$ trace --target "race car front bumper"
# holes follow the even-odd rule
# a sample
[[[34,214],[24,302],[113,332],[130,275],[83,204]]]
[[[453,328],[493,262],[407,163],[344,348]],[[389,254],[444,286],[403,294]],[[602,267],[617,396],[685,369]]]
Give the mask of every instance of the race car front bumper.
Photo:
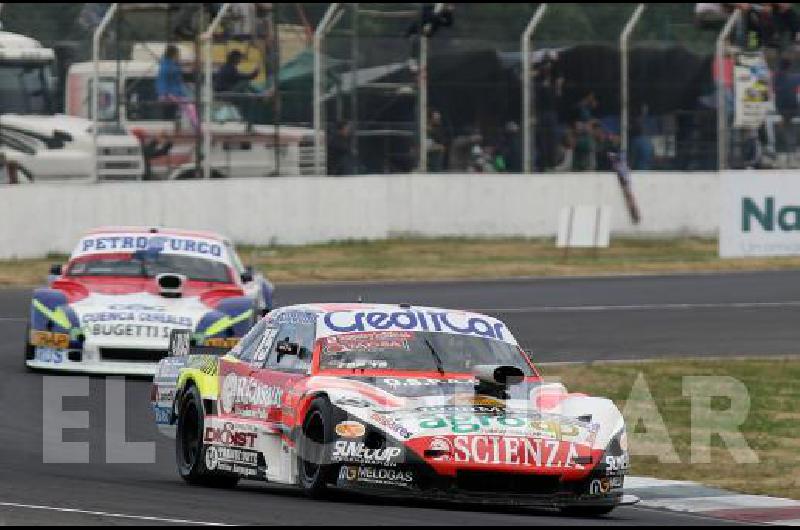
[[[48,371],[105,375],[123,375],[149,377],[154,376],[159,368],[156,358],[166,356],[166,352],[159,350],[129,350],[135,353],[140,351],[144,353],[143,360],[138,360],[136,355],[130,360],[104,358],[99,348],[88,345],[81,349],[59,349],[39,346],[33,347],[32,358],[26,359],[26,366],[31,369]]]
[[[152,377],[157,373],[158,363],[145,363],[123,362],[99,361],[64,362],[60,363],[47,362],[38,360],[26,360],[26,366],[31,369],[58,372],[80,373],[96,375],[122,375]]]

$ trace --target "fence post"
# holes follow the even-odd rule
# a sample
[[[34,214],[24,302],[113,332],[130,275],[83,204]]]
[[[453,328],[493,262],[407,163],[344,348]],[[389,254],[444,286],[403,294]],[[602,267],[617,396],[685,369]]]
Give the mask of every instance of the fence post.
[[[113,19],[118,8],[119,4],[115,3],[111,5],[93,34],[92,47],[93,68],[92,79],[92,100],[91,104],[92,114],[92,148],[93,146],[92,158],[93,164],[92,171],[93,180],[97,183],[99,176],[98,168],[97,145],[98,129],[99,121],[98,117],[99,109],[99,83],[100,41],[108,26]],[[119,105],[118,100],[115,105]]]
[[[547,9],[547,3],[541,3],[530,20],[521,38],[522,82],[522,118],[521,123],[523,131],[523,172],[527,173],[531,173],[531,155],[534,139],[534,135],[531,128],[532,120],[532,115],[535,110],[532,105],[531,97],[532,93],[531,88],[530,41],[536,29],[544,15]]]
[[[716,69],[715,73],[717,78],[717,141],[718,163],[718,170],[722,171],[727,168],[728,150],[728,137],[726,105],[725,68],[724,62],[725,58],[725,44],[740,16],[740,11],[736,8],[728,19],[725,25],[719,35],[716,44]]]
[[[428,37],[424,35],[421,28],[419,38],[419,50],[418,95],[418,114],[419,129],[418,133],[419,137],[418,143],[419,147],[419,172],[423,173],[427,172],[428,167],[427,158],[427,133],[428,79]]]
[[[212,52],[213,36],[219,26],[226,15],[231,5],[230,3],[224,3],[204,34],[202,34],[201,39],[204,44],[204,94],[203,123],[202,127],[203,133],[203,177],[207,179],[211,177],[211,157],[212,141],[211,132],[212,110],[214,98],[213,94],[212,71],[213,66],[212,59]]]
[[[626,24],[620,36],[621,72],[621,94],[620,125],[621,139],[620,146],[622,159],[627,161],[627,156],[629,145],[629,72],[628,47],[630,36],[638,23],[645,8],[645,3],[638,4],[631,17]]]
[[[334,16],[339,8],[339,3],[331,3],[316,29],[314,33],[313,44],[314,59],[313,82],[313,112],[315,172],[317,176],[321,176],[322,126],[322,62],[321,51],[322,39],[326,36]]]

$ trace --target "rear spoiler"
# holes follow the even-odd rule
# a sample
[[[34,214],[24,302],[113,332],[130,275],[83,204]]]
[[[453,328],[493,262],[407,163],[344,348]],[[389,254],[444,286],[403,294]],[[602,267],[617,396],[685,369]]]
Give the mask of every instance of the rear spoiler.
[[[198,346],[192,343],[192,334],[191,330],[185,329],[172,329],[170,335],[168,354],[169,357],[182,357],[190,355],[206,355],[223,356],[229,352],[231,348],[225,348],[210,346]]]

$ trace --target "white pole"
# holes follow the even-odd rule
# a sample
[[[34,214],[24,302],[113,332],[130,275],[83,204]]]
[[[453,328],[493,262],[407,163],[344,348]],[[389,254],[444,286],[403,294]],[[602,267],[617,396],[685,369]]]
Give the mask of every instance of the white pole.
[[[107,27],[113,19],[117,10],[119,4],[114,3],[109,8],[93,35],[93,46],[92,50],[93,62],[92,91],[92,112],[93,128],[92,126],[93,146],[92,158],[93,164],[92,169],[93,173],[92,178],[96,183],[99,177],[98,172],[97,142],[99,121],[98,117],[99,109],[99,52],[100,42]],[[119,102],[114,102],[118,109]]]
[[[736,8],[728,19],[725,25],[719,35],[716,44],[717,108],[717,114],[718,168],[720,171],[726,169],[728,153],[727,122],[725,80],[725,69],[724,65],[725,55],[725,44],[740,15],[740,11]]]
[[[211,124],[213,100],[213,91],[212,74],[213,64],[212,51],[213,36],[219,26],[226,15],[231,5],[230,3],[224,3],[211,23],[206,31],[201,37],[204,44],[204,89],[203,100],[204,104],[202,129],[203,133],[203,177],[207,179],[211,177],[211,155],[212,145]]]
[[[621,72],[621,102],[620,124],[621,140],[620,147],[622,160],[627,160],[627,155],[629,144],[629,76],[628,47],[630,36],[640,19],[645,7],[645,3],[639,3],[631,17],[626,24],[620,36]]]
[[[419,165],[418,172],[423,173],[428,171],[427,156],[427,125],[428,85],[427,81],[428,73],[428,44],[429,40],[420,29],[419,70],[418,86],[419,116]]]
[[[546,12],[547,6],[546,2],[539,5],[539,6],[525,29],[521,38],[522,72],[522,107],[523,151],[523,172],[527,173],[531,173],[531,150],[533,146],[534,137],[531,129],[531,116],[532,112],[531,97],[532,93],[531,88],[530,42],[535,30]]]
[[[339,7],[339,3],[331,3],[316,29],[314,33],[313,47],[314,59],[313,84],[313,115],[314,137],[314,159],[315,174],[319,176],[322,174],[321,162],[322,154],[322,72],[322,67],[321,48],[322,40],[327,33],[330,23]]]

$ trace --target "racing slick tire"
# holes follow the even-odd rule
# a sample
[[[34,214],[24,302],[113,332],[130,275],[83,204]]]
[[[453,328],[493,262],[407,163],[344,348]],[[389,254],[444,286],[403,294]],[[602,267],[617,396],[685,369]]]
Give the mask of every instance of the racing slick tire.
[[[563,507],[559,510],[563,515],[575,517],[596,517],[606,515],[612,512],[617,506],[573,506],[571,507]]]
[[[24,344],[25,344],[25,367],[27,371],[34,371],[27,365],[27,361],[32,361],[35,357],[35,348],[30,342],[30,324],[26,324]]]
[[[190,385],[180,398],[176,440],[176,458],[179,474],[188,484],[220,488],[232,488],[236,486],[239,480],[239,475],[218,471],[209,470],[206,464],[205,449],[203,441],[204,423],[204,412],[202,399],[196,386]]]
[[[333,443],[335,435],[335,428],[332,408],[327,398],[323,397],[316,397],[311,403],[302,424],[302,428],[297,445],[298,449],[298,479],[299,485],[307,496],[315,498],[323,497],[328,491],[327,487],[332,481],[332,474],[333,470],[330,464],[330,448]]]

